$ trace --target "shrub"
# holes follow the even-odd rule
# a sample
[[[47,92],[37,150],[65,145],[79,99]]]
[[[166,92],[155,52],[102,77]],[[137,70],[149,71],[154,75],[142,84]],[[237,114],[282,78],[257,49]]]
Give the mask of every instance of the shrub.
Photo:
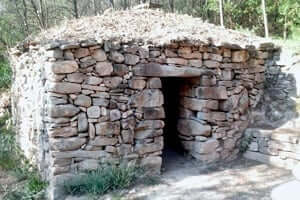
[[[9,65],[9,62],[6,60],[0,60],[0,89],[6,89],[10,87],[12,78],[12,71]]]

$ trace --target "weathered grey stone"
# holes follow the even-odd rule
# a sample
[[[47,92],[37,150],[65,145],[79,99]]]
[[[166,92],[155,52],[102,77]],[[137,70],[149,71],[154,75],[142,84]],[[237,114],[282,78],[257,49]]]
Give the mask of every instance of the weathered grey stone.
[[[99,75],[100,76],[108,76],[112,74],[113,70],[112,64],[108,62],[97,62],[95,69],[96,71]]]
[[[92,103],[92,101],[90,97],[88,96],[83,95],[79,95],[79,97],[78,95],[74,102],[74,104],[79,106],[86,107],[90,107]]]
[[[208,70],[195,68],[196,67],[187,67],[183,66],[179,67],[168,65],[163,65],[155,63],[148,63],[146,64],[140,64],[134,67],[133,70],[134,75],[140,76],[161,77],[200,77],[201,75],[208,74],[214,75],[214,73]]]
[[[202,111],[206,109],[217,110],[218,108],[218,101],[214,100],[200,100],[200,99],[184,97],[180,100],[180,104],[184,107],[191,110],[198,111]]]
[[[64,82],[55,82],[57,83],[47,81],[46,86],[47,87],[47,91],[52,92],[54,92],[64,94],[79,93],[81,90],[81,86],[80,84]]]
[[[126,144],[121,144],[121,145],[117,147],[117,150],[118,154],[122,156],[131,154],[133,152],[133,148],[132,145]]]
[[[90,56],[86,56],[88,57],[81,58],[80,61],[80,68],[82,69],[86,69],[91,66],[95,64],[96,64],[96,60]]]
[[[58,152],[52,152],[52,156],[58,159],[75,158],[79,158],[96,159],[100,159],[111,156],[107,152],[103,151],[92,151],[76,150],[76,151]]]
[[[141,79],[133,79],[129,81],[129,87],[133,89],[136,89],[141,90],[145,88],[146,86],[146,81]]]
[[[85,82],[83,83],[90,85],[100,85],[98,84],[102,83],[103,79],[98,77],[92,76],[88,76],[85,80]]]
[[[111,60],[117,63],[121,63],[124,62],[125,58],[122,54],[116,51],[112,51],[110,55],[110,60]]]
[[[163,105],[164,101],[162,92],[160,90],[156,89],[145,89],[132,97],[132,105],[136,107],[158,107],[162,105]]]
[[[88,159],[84,160],[81,162],[77,164],[78,169],[81,171],[86,171],[97,170],[100,166],[100,162],[99,160],[91,159]],[[88,200],[87,197],[86,200]]]
[[[88,121],[85,113],[80,113],[78,116],[78,132],[86,132],[88,129]]]
[[[186,59],[178,58],[167,58],[166,63],[170,64],[174,64],[187,66],[188,65],[188,61]]]
[[[165,124],[164,125],[164,121],[160,120],[146,120],[139,122],[137,125],[135,130],[137,131],[138,130],[153,129],[161,129],[163,128]]]
[[[67,138],[51,139],[49,140],[50,144],[50,146],[51,150],[64,151],[71,151],[75,150],[80,149],[82,145],[86,143],[86,138],[73,137],[71,138]]]
[[[76,58],[80,58],[88,56],[90,54],[88,48],[79,48],[78,50],[77,48],[74,54],[74,55]]]
[[[114,89],[114,88],[118,88],[120,84],[121,84],[123,79],[120,77],[107,77],[105,78],[104,79],[104,83],[106,87]]]
[[[74,61],[57,61],[53,63],[49,63],[49,67],[48,65],[45,67],[50,68],[51,71],[56,74],[67,74],[72,73],[77,71],[79,67],[78,68],[78,64]]]
[[[102,106],[107,107],[109,103],[109,100],[108,99],[100,98],[93,98],[93,106]]]
[[[96,49],[92,54],[91,56],[98,62],[102,62],[107,60],[107,58],[106,54],[103,50],[99,49]]]
[[[139,56],[138,56],[131,54],[125,54],[125,64],[132,65],[136,65],[139,61]]]
[[[160,156],[156,156],[154,157],[146,157],[141,160],[141,166],[147,170],[147,172],[149,172],[153,174],[160,174],[160,170],[162,165],[162,158]]]
[[[233,51],[232,54],[232,62],[244,62],[248,60],[249,58],[249,53],[245,50],[241,50],[243,51]]]
[[[180,133],[184,135],[188,135],[201,136],[201,135],[206,136],[210,136],[211,134],[211,127],[208,125],[204,125],[194,120],[183,119],[179,119],[181,120],[178,120],[177,129]]]
[[[121,134],[122,136],[123,142],[126,143],[132,144],[134,139],[134,134],[132,130],[122,130]]]
[[[198,98],[209,99],[218,99],[216,100],[227,99],[228,97],[227,92],[225,87],[221,86],[217,87],[200,87],[196,88],[196,94]]]
[[[85,77],[86,76],[82,73],[78,73],[80,72],[76,73],[68,74],[67,77],[68,82],[81,83],[82,83]]]
[[[113,109],[115,110],[111,110],[110,113],[110,120],[113,121],[119,120],[121,117],[121,112],[117,109]]]
[[[162,150],[163,146],[163,145],[153,143],[151,144],[138,144],[135,146],[135,150],[139,155],[143,155],[147,153],[157,152],[158,151]]]
[[[115,145],[118,143],[118,139],[116,138],[112,138],[101,136],[96,136],[94,140],[90,141],[90,144],[94,146],[100,146]]]
[[[127,65],[121,64],[114,64],[113,67],[113,75],[122,76],[123,76],[129,72],[129,69]]]
[[[195,60],[197,59],[193,60],[189,60],[188,63],[189,66],[197,67],[201,67],[202,65],[202,60],[199,59]]]
[[[216,61],[209,60],[205,60],[203,64],[205,66],[209,68],[216,68],[220,67],[220,63]]]
[[[51,129],[48,131],[48,135],[51,137],[70,137],[74,136],[78,134],[77,129],[72,127],[63,127],[61,128],[57,128]]]
[[[138,129],[136,130],[135,131],[134,138],[136,139],[140,139],[140,140],[148,138],[152,138],[154,137],[161,136],[163,133],[164,132],[160,129],[157,130],[153,129]]]
[[[155,119],[161,119],[165,118],[165,113],[163,107],[159,107],[155,108],[143,108],[144,118],[144,119],[148,120]]]
[[[202,112],[197,112],[197,118],[201,120],[214,121],[225,121],[226,119],[226,113],[224,112],[210,112],[206,113]]]
[[[76,115],[80,110],[79,108],[74,106],[74,105],[69,104],[67,105],[62,105],[50,106],[48,110],[49,112],[49,116],[52,117],[72,117]]]
[[[151,89],[158,89],[162,88],[162,83],[160,78],[150,78],[147,83],[147,87]]]
[[[89,107],[87,110],[87,114],[89,118],[99,118],[101,113],[101,111],[99,106],[91,106],[93,107]]]
[[[96,130],[94,125],[92,124],[94,123],[89,123],[89,126],[88,131],[90,139],[94,139],[96,134]]]
[[[207,154],[215,152],[218,146],[219,146],[219,142],[215,139],[208,139],[207,141],[203,142],[196,142],[195,141],[193,150],[198,153],[203,154]]]
[[[120,135],[120,122],[118,121],[114,121],[116,122],[103,122],[96,124],[96,134],[99,135],[105,136],[114,135]]]

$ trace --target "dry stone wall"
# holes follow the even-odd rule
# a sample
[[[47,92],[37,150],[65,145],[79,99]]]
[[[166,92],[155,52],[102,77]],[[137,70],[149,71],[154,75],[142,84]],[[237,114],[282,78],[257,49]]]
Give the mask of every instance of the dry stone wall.
[[[253,48],[239,49],[233,46],[217,47],[210,45],[198,45],[186,42],[176,42],[170,45],[158,46],[145,45],[137,43],[119,43],[112,41],[107,41],[100,44],[92,40],[72,43],[59,42],[53,43],[46,47],[37,45],[30,48],[27,53],[21,55],[16,51],[13,56],[14,72],[13,100],[14,114],[19,132],[21,147],[25,150],[27,157],[37,164],[44,175],[54,186],[73,175],[86,170],[92,170],[108,163],[117,164],[121,163],[136,164],[143,166],[153,173],[159,173],[162,162],[162,152],[164,145],[163,129],[165,124],[164,98],[161,77],[180,77],[184,79],[180,89],[180,112],[177,125],[180,140],[185,150],[200,162],[211,162],[234,159],[239,151],[238,147],[244,130],[248,126],[251,109],[256,106],[263,91],[264,73],[264,64],[267,59],[273,56],[270,50],[273,46],[261,46],[258,51]],[[60,199],[55,196],[61,188],[53,186],[52,199]]]

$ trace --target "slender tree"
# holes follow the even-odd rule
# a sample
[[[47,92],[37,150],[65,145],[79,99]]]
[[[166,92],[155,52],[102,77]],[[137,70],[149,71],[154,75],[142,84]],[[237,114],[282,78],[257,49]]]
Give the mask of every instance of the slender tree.
[[[266,10],[265,0],[262,0],[262,5],[261,3],[262,9],[262,10],[264,21],[265,35],[266,38],[270,37],[269,36],[268,21],[267,17]]]
[[[220,24],[223,28],[224,26],[224,22],[223,7],[223,0],[219,0],[219,6],[220,20]]]

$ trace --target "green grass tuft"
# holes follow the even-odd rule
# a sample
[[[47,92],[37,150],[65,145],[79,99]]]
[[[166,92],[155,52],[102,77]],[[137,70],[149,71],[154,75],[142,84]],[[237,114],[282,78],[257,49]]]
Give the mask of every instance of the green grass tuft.
[[[133,185],[137,179],[141,174],[141,170],[136,167],[112,166],[108,166],[106,167],[100,168],[94,171],[87,172],[86,174],[76,178],[71,181],[65,183],[64,188],[67,193],[73,195],[80,195],[89,194],[98,195],[102,195],[110,191],[118,190],[127,188]]]

